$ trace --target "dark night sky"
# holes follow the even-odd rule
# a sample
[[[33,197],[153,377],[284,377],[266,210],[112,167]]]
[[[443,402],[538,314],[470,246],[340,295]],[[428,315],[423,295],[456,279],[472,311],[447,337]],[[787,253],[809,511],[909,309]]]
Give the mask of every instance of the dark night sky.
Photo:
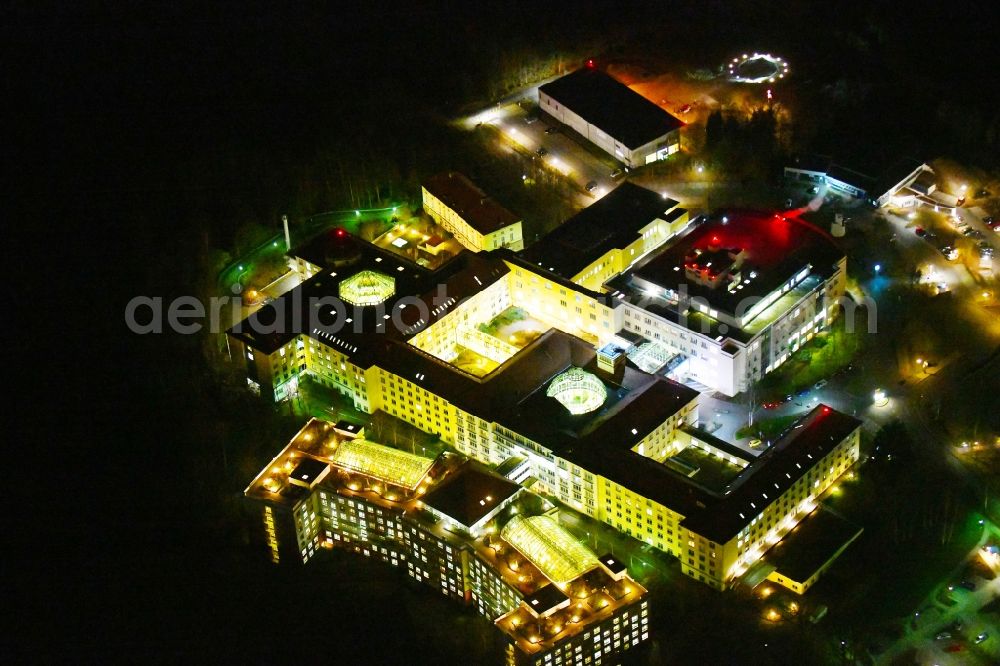
[[[0,90],[8,118],[3,195],[20,221],[11,238],[15,335],[23,339],[37,326],[39,335],[12,362],[18,390],[9,444],[42,453],[40,461],[10,459],[16,500],[8,504],[9,533],[22,535],[10,559],[31,562],[22,575],[4,574],[17,588],[7,607],[19,612],[18,630],[35,654],[120,652],[169,660],[225,653],[231,642],[250,648],[269,643],[267,632],[294,631],[303,601],[298,590],[276,600],[265,623],[254,607],[253,578],[230,572],[227,562],[242,551],[218,542],[196,499],[205,483],[185,456],[202,434],[187,427],[188,415],[173,413],[171,366],[197,363],[183,344],[123,337],[122,306],[135,293],[177,293],[193,280],[188,253],[206,220],[191,211],[209,197],[221,208],[258,186],[241,180],[248,171],[281,174],[286,166],[309,162],[316,142],[357,130],[405,132],[412,122],[408,110],[446,114],[463,102],[462,85],[477,86],[496,54],[513,44],[563,44],[606,33],[634,35],[690,63],[713,66],[730,52],[759,47],[786,53],[801,77],[819,83],[845,76],[869,79],[877,99],[894,106],[900,125],[925,127],[941,97],[996,109],[996,22],[988,3],[950,4],[937,15],[907,4],[849,9],[827,2],[566,3],[516,2],[478,6],[359,3],[352,9],[306,4],[287,10],[263,1],[238,3],[8,3],[0,11],[0,46],[5,73]],[[859,124],[884,123],[891,114],[863,107],[854,118]],[[860,51],[843,40],[851,32],[867,45]],[[943,136],[933,135],[927,144],[939,147]],[[329,641],[346,638],[331,627]]]

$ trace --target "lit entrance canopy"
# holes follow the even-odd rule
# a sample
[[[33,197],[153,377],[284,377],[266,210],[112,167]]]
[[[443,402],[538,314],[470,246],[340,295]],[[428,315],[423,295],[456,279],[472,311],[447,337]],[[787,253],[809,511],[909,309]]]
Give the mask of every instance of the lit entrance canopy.
[[[526,517],[518,515],[511,519],[501,530],[501,536],[534,565],[551,581],[558,584],[569,582],[600,565],[596,555],[569,533],[550,517],[545,515]]]
[[[339,286],[340,299],[359,307],[376,305],[385,301],[395,293],[395,280],[391,277],[374,271],[364,270],[342,281]]]
[[[594,375],[576,367],[572,367],[554,378],[545,394],[559,401],[570,413],[577,415],[590,412],[600,407],[607,398],[607,391],[602,381]]]
[[[434,460],[405,452],[361,439],[349,439],[340,443],[330,460],[333,464],[346,470],[366,475],[390,484],[411,490],[415,489],[434,463]]]

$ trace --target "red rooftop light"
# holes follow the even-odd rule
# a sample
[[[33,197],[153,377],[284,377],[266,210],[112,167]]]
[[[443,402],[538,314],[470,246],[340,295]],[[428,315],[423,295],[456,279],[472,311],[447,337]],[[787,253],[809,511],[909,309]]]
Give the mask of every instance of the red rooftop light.
[[[592,59],[588,59],[586,64],[588,68],[594,69],[595,65],[594,60]]]
[[[824,414],[828,414],[830,412],[830,408],[826,406],[825,405],[822,409],[822,413]]]
[[[336,230],[336,235],[339,237],[343,237],[346,233],[343,229],[339,228],[337,229]]]

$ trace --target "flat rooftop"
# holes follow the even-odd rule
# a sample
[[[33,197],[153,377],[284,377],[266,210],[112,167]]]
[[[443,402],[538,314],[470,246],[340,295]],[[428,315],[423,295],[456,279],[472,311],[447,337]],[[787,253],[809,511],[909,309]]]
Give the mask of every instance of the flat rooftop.
[[[496,626],[515,641],[521,651],[530,655],[548,651],[558,643],[578,634],[616,614],[624,608],[639,602],[646,594],[646,589],[626,576],[616,580],[601,568],[597,568],[571,582],[563,588],[570,602],[544,618],[539,618],[523,604],[495,621]],[[540,594],[551,595],[543,605],[553,607],[565,602],[553,591],[545,592],[550,586],[539,589]]]
[[[675,242],[665,246],[629,273],[611,282],[612,286],[632,300],[639,299],[651,300],[645,287],[646,283],[677,293],[684,289],[690,298],[703,298],[711,308],[733,315],[748,297],[764,298],[804,270],[824,278],[832,275],[837,263],[844,255],[830,236],[813,225],[798,218],[751,211],[724,211],[716,214]],[[714,288],[691,281],[685,276],[685,259],[699,251],[704,252],[716,247],[739,249],[746,255],[742,265],[740,288],[731,291],[723,285]]]
[[[487,471],[467,462],[441,484],[435,487],[421,499],[424,504],[467,528],[471,528],[501,504],[521,490],[520,486],[496,474]]]
[[[560,605],[569,601],[567,595],[563,592],[554,584],[549,584],[541,588],[530,596],[524,598],[523,602],[530,610],[539,615],[541,615]]]
[[[778,574],[800,583],[806,581],[837,555],[860,535],[863,529],[829,510],[820,507],[802,521],[778,543],[769,550],[765,559],[774,565]]]
[[[676,207],[679,202],[627,181],[563,223],[520,254],[524,260],[570,280],[610,250],[623,248],[637,239],[642,229],[657,219],[672,221],[687,211]]]
[[[680,472],[696,483],[714,492],[720,492],[741,473],[742,467],[722,459],[694,446],[688,446],[680,452],[664,461],[665,465]]]
[[[599,69],[585,67],[544,85],[539,90],[564,105],[588,122],[598,127],[631,149],[639,148],[681,127],[684,123],[638,93]]]
[[[463,174],[456,172],[445,172],[426,179],[422,184],[425,189],[454,211],[474,229],[485,236],[517,222],[521,219],[491,198]]]

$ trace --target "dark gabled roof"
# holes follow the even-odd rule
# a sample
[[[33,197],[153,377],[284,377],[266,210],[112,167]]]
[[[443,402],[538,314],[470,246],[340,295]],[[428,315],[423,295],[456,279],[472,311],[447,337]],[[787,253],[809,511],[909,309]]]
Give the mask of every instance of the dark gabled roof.
[[[791,164],[786,165],[790,168],[817,172],[825,174],[832,164],[832,159],[830,156],[815,154],[804,154],[795,156],[790,160]]]
[[[340,256],[351,257],[334,266],[327,262],[324,255],[311,254],[324,268],[317,274],[260,309],[229,331],[252,348],[267,353],[273,352],[303,332],[343,352],[361,367],[368,367],[374,359],[373,352],[388,340],[398,340],[410,337],[449,312],[458,303],[502,278],[510,270],[498,254],[463,252],[433,273],[398,256],[359,239],[350,239],[350,245],[334,233],[334,244]],[[364,270],[377,272],[393,278],[396,292],[382,305],[356,308],[347,303],[342,317],[328,299],[338,298],[341,282]],[[308,245],[316,251],[325,245],[311,241]],[[402,324],[402,331],[394,324],[394,320]],[[390,320],[384,320],[384,314],[390,314]],[[417,305],[414,298],[422,302],[422,307]],[[426,321],[419,323],[425,313]]]
[[[836,180],[854,186],[871,194],[876,184],[876,180],[872,177],[854,170],[838,165],[832,165],[827,172],[827,178]]]
[[[676,208],[678,202],[664,197],[660,194],[626,181],[606,195],[569,219],[542,239],[520,254],[524,260],[570,279],[612,249],[625,247],[636,240],[641,229],[657,219],[675,220],[686,211]]]
[[[550,263],[541,266],[528,260],[520,253],[516,254],[507,248],[500,248],[491,252],[491,254],[501,257],[506,261],[528,270],[544,276],[560,286],[587,296],[604,305],[613,308],[617,305],[615,301],[609,294],[591,290],[575,283],[571,280],[554,271],[549,270]]]
[[[748,466],[729,486],[721,498],[702,511],[686,516],[682,525],[719,543],[724,543],[734,536],[848,436],[862,425],[860,420],[820,404],[787,430],[777,442]]]
[[[491,198],[464,175],[456,172],[445,172],[426,179],[422,184],[425,189],[454,211],[473,228],[481,234],[488,234],[518,222],[521,219]]]
[[[693,426],[685,426],[680,429],[689,435],[698,439],[731,456],[744,461],[749,462],[755,457],[744,450],[728,442],[719,438],[707,431]]]
[[[489,471],[483,465],[469,461],[465,463],[460,469],[452,473],[445,481],[426,494],[422,499],[424,504],[445,515],[467,528],[471,527],[521,489],[519,485]]]
[[[595,68],[583,68],[544,85],[539,90],[568,108],[588,122],[596,126],[631,149],[639,148],[681,127],[684,123],[609,75]]]
[[[860,535],[863,529],[829,510],[820,507],[800,523],[777,544],[768,551],[766,559],[776,567],[776,573],[799,583],[805,582],[815,574],[844,548]]]
[[[752,462],[719,493],[713,492],[660,463],[634,452],[620,444],[599,448],[574,450],[564,456],[585,469],[605,477],[684,516],[682,526],[717,543],[725,544],[774,501],[799,478],[804,475],[828,452],[861,425],[861,421],[820,404],[794,425],[767,451]]]
[[[629,448],[661,424],[666,418],[697,397],[697,391],[671,381],[627,367],[618,381],[602,378],[608,390],[607,402],[595,411],[573,416],[555,399],[545,394],[549,381],[573,365],[596,374],[596,350],[581,339],[556,329],[550,329],[485,377],[475,377],[409,345],[386,343],[378,355],[379,366],[442,397],[460,409],[497,423],[567,457],[576,449],[609,449]]]
[[[877,194],[882,195],[901,183],[918,169],[925,164],[917,159],[909,158],[902,158],[884,170],[878,181]]]

